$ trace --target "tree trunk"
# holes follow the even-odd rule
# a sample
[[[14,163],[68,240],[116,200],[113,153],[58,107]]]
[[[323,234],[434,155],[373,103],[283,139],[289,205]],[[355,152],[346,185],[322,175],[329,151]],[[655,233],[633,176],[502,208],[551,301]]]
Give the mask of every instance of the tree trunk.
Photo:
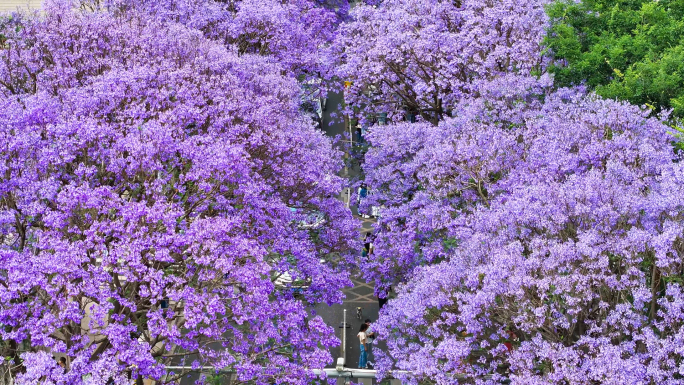
[[[14,383],[13,379],[10,372],[10,365],[8,362],[4,361],[4,362],[0,363],[0,385],[13,385]]]
[[[650,306],[649,319],[651,322],[655,318],[657,309],[657,302],[658,296],[657,298],[658,289],[660,282],[660,276],[658,268],[655,265],[655,258],[652,270],[651,283],[651,293],[652,297]]]

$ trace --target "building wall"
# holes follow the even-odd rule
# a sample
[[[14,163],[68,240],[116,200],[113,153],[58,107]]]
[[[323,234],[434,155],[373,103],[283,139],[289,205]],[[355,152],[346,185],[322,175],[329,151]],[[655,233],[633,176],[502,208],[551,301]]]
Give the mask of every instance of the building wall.
[[[27,8],[29,7],[33,9],[39,8],[42,2],[41,0],[0,0],[0,12],[5,11],[12,11],[18,8]]]

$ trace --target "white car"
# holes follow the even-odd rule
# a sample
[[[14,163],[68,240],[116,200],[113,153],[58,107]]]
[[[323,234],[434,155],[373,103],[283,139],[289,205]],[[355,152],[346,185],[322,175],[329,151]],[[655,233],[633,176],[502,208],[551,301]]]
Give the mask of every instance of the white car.
[[[302,295],[305,290],[311,285],[311,281],[312,280],[308,279],[293,281],[293,278],[287,270],[286,272],[276,273],[275,278],[273,282],[276,287],[282,289],[287,289],[291,290],[294,295]],[[325,263],[325,259],[320,259],[320,263]]]
[[[316,122],[319,127],[322,127],[323,118],[323,114],[326,108],[327,98],[323,93],[324,92],[321,86],[321,79],[311,79],[301,84],[302,93],[301,96],[301,108],[305,115],[309,116]]]
[[[313,120],[317,128],[322,128],[323,116],[323,112],[319,103],[315,101],[305,99],[303,96],[301,101],[300,108],[303,114]]]
[[[315,210],[309,210],[305,212],[301,209],[290,207],[291,211],[296,214],[299,213],[305,214],[299,217],[297,221],[299,229],[314,229],[319,227],[326,222],[325,214],[319,211]]]

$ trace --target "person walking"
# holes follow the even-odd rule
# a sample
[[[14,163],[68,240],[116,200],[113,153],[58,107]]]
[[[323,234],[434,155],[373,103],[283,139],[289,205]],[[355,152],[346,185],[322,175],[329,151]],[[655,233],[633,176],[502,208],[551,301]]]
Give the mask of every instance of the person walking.
[[[369,233],[366,233],[366,235],[364,239],[364,246],[362,250],[361,257],[362,255],[362,261],[365,261],[367,257],[371,256],[373,253],[373,249],[371,241],[371,238],[369,238]]]
[[[372,235],[371,231],[369,231],[365,233],[364,242],[364,247],[367,251],[370,250],[370,249],[372,245]]]
[[[365,333],[366,333],[367,341],[367,348],[366,357],[367,365],[374,367],[374,363],[371,361],[372,353],[372,344],[376,337],[376,333],[372,331],[371,323],[372,323],[370,319],[366,319],[364,322],[368,327]]]
[[[388,301],[391,290],[392,292],[392,288],[391,285],[385,293],[385,297],[383,298],[379,297],[378,295],[377,299],[378,298],[379,309],[382,309],[383,307]]]
[[[65,373],[68,371],[67,366],[67,361],[65,357],[59,357],[61,358],[57,359],[57,362],[60,367],[62,367]]]
[[[358,335],[357,336],[360,341],[360,349],[359,368],[363,369],[367,369],[367,337],[366,332],[369,326],[365,323],[361,325]]]
[[[358,205],[358,213],[364,218],[368,218],[369,216],[364,213],[361,212],[361,206],[363,201],[367,196],[368,192],[367,187],[365,183],[361,183],[361,184],[358,190],[358,195],[357,199]]]

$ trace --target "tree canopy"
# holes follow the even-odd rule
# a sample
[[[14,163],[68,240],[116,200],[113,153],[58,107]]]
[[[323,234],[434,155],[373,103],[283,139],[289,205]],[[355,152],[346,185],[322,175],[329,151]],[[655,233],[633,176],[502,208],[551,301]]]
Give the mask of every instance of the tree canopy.
[[[389,348],[379,367],[390,373],[393,368],[411,371],[411,375],[401,375],[410,384],[477,382],[493,375],[492,384],[507,377],[513,384],[676,383],[680,377],[684,292],[682,282],[684,275],[682,225],[682,166],[674,162],[666,126],[637,107],[566,90],[547,96],[543,104],[530,104],[521,110],[505,111],[491,105],[492,98],[462,104],[459,116],[434,126],[406,123],[379,129],[371,135],[370,188],[377,188],[370,204],[386,205],[376,242],[379,251],[368,258],[372,277],[381,281],[400,273],[397,298],[388,303],[376,327]]]
[[[598,0],[584,0],[580,2],[560,0],[547,7],[551,25],[545,42],[554,63],[548,69],[554,74],[557,87],[585,85],[603,97],[625,100],[638,105],[648,105],[657,111],[671,108],[676,117],[684,118],[684,3],[678,0],[622,0],[618,1]]]
[[[370,32],[357,31],[350,37],[377,36],[391,41],[394,29],[416,35],[415,40],[401,39],[384,51],[381,44],[354,57],[348,49],[344,69],[351,69],[361,79],[358,104],[373,110],[387,105],[373,102],[378,95],[400,97],[400,93],[371,86],[374,80],[401,90],[435,91],[425,85],[418,66],[392,78],[391,59],[408,66],[424,63],[420,55],[401,57],[402,47],[440,47],[442,56],[469,63],[467,83],[440,75],[442,90],[449,90],[452,113],[433,120],[429,113],[414,123],[397,121],[372,128],[364,164],[365,180],[372,193],[364,202],[383,209],[375,230],[374,251],[362,262],[366,278],[375,282],[377,294],[384,295],[391,285],[397,295],[383,310],[376,327],[389,349],[378,364],[384,374],[400,368],[410,373],[397,374],[410,384],[498,383],[506,378],[514,384],[677,383],[681,377],[681,349],[684,294],[681,284],[684,274],[682,168],[671,145],[670,127],[647,108],[601,97],[584,87],[554,87],[545,73],[549,58],[542,57],[545,19],[540,17],[537,29],[529,25],[530,12],[544,3],[505,1],[437,2],[412,28],[404,28],[411,18],[392,17],[398,8],[419,9],[411,0],[397,0],[357,14]],[[467,13],[468,23],[439,40],[419,35],[445,20],[443,9]],[[498,60],[486,61],[492,51],[493,57],[530,58],[533,65],[498,68]],[[481,27],[494,33],[501,24],[511,31],[500,47],[479,32]],[[447,45],[449,36],[470,36],[460,45]],[[483,41],[484,51],[471,52],[463,46]],[[481,19],[479,9],[492,9]],[[371,52],[378,55],[378,61],[368,59]]]
[[[380,375],[394,374],[410,384],[678,384],[684,379],[684,167],[671,144],[672,117],[658,112],[674,108],[674,118],[684,117],[682,35],[683,1],[640,1],[404,0],[367,1],[348,12],[345,0],[47,0],[43,12],[0,15],[0,305],[0,347],[19,383],[171,383],[203,365],[233,371],[244,384],[307,384],[323,381],[312,370],[332,363],[328,349],[339,343],[332,328],[310,310],[317,304],[340,303],[354,268],[382,296],[394,292],[373,328],[388,349],[374,351]],[[306,87],[340,85],[349,119],[370,120],[387,113],[387,124],[369,127],[361,160],[368,193],[360,208],[380,207],[371,253],[360,253],[359,224],[339,197],[346,182],[340,175],[342,155],[298,108]],[[69,356],[70,371],[60,369],[51,354]],[[170,364],[185,364],[193,369],[169,373]]]
[[[457,102],[464,98],[478,95],[480,88],[487,87],[487,83],[500,77],[512,77],[509,87],[519,87],[532,68],[541,71],[544,63],[538,45],[544,34],[547,19],[541,3],[537,1],[499,1],[385,0],[379,6],[362,4],[352,10],[352,21],[342,24],[333,46],[331,61],[335,63],[334,74],[352,84],[346,94],[346,101],[356,109],[347,111],[364,120],[369,114],[387,113],[392,121],[401,121],[408,112],[423,120],[434,124],[453,113]]]
[[[355,222],[336,195],[342,188],[342,179],[336,175],[342,164],[330,141],[298,113],[298,82],[282,75],[284,67],[261,56],[232,54],[226,46],[205,38],[201,32],[132,10],[116,15],[102,11],[83,11],[61,3],[45,5],[45,14],[14,15],[2,19],[0,27],[5,38],[0,53],[0,152],[2,159],[0,185],[0,333],[4,353],[16,367],[20,383],[81,383],[84,378],[93,383],[128,383],[148,378],[171,384],[186,372],[167,373],[163,367],[174,362],[196,367],[207,364],[236,371],[243,381],[310,384],[313,368],[323,367],[331,358],[327,348],[338,343],[331,328],[307,309],[311,304],[340,302],[342,286],[350,284],[345,267],[358,243]],[[70,371],[64,372],[51,356],[58,353],[70,356]],[[284,273],[290,281],[277,283]],[[300,281],[298,294],[291,290]]]

